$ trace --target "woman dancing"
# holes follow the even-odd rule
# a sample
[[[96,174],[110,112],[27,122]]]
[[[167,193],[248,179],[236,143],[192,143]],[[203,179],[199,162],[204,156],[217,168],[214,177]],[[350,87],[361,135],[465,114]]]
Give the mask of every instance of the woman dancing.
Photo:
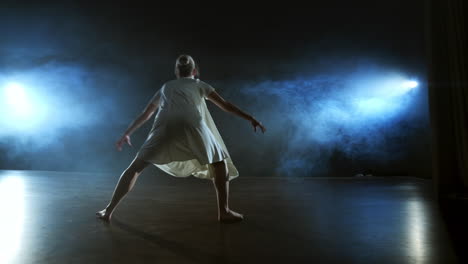
[[[206,106],[205,99],[209,100],[226,112],[232,113],[249,121],[256,132],[258,126],[264,134],[266,128],[257,120],[220,96],[213,87],[194,77],[199,73],[192,57],[188,55],[181,55],[176,59],[175,72],[177,79],[166,82],[155,94],[144,110],[130,125],[115,145],[120,152],[125,143],[131,146],[130,136],[158,110],[151,130],[146,140],[129,166],[122,174],[116,186],[112,197],[106,208],[96,213],[97,217],[105,221],[110,221],[113,212],[121,200],[133,187],[138,177],[148,165],[153,164],[170,175],[178,177],[187,177],[191,175],[199,178],[212,180],[216,191],[218,208],[218,222],[235,222],[243,220],[243,215],[230,209],[228,201],[229,197],[229,181],[236,178],[239,174],[232,161],[225,145]]]

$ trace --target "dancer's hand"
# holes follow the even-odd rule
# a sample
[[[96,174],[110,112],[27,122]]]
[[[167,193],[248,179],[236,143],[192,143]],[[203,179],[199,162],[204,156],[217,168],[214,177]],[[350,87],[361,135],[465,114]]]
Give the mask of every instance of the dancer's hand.
[[[116,142],[116,146],[119,152],[120,151],[122,150],[122,145],[123,147],[124,143],[126,143],[130,146],[132,146],[131,142],[130,137],[129,135],[124,135]]]
[[[261,129],[263,134],[266,130],[266,129],[261,122],[258,121],[254,118],[252,118],[251,121],[251,123],[254,128],[254,131],[255,133],[258,125]]]

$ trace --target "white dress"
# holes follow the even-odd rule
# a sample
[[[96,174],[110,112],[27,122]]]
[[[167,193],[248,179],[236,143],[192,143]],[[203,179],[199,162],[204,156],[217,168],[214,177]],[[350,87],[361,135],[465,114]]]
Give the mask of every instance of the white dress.
[[[154,95],[150,102],[159,101],[159,108],[149,135],[137,154],[139,158],[151,163],[170,175],[178,177],[187,177],[191,175],[204,179],[214,179],[214,172],[210,164],[222,160],[226,160],[228,170],[229,180],[236,178],[239,174],[231,159],[226,147],[206,105],[205,101],[208,94],[215,90],[212,86],[198,79],[186,77],[166,82]]]

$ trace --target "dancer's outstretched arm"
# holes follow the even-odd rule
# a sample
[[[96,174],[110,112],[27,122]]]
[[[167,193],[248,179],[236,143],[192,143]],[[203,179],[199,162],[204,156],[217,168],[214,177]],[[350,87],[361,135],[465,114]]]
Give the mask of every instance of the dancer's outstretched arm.
[[[130,146],[132,146],[130,139],[130,135],[140,127],[147,121],[149,120],[159,106],[159,101],[153,102],[155,101],[151,101],[145,108],[140,115],[137,116],[135,120],[131,123],[122,136],[116,143],[116,146],[119,151],[123,150],[122,149],[123,144],[126,143]]]
[[[266,130],[262,123],[257,120],[252,116],[243,111],[235,105],[227,101],[219,95],[216,91],[212,91],[207,97],[207,99],[208,99],[218,106],[218,107],[227,112],[232,113],[251,122],[251,123],[254,128],[255,133],[256,131],[256,127],[259,126],[264,134]]]

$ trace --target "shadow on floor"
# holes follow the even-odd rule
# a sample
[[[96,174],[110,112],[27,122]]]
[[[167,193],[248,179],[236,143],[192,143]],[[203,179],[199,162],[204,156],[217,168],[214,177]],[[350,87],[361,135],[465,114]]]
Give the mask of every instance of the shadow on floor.
[[[185,258],[196,263],[204,264],[211,263],[227,263],[232,264],[237,263],[227,259],[230,257],[225,254],[225,237],[224,235],[230,227],[224,224],[219,224],[219,247],[216,249],[217,253],[206,252],[189,245],[183,244],[184,243],[169,240],[160,235],[153,234],[145,232],[114,217],[112,224],[124,231],[170,251],[177,255]],[[213,222],[206,225],[213,225]],[[192,229],[197,227],[194,227],[189,229]]]

